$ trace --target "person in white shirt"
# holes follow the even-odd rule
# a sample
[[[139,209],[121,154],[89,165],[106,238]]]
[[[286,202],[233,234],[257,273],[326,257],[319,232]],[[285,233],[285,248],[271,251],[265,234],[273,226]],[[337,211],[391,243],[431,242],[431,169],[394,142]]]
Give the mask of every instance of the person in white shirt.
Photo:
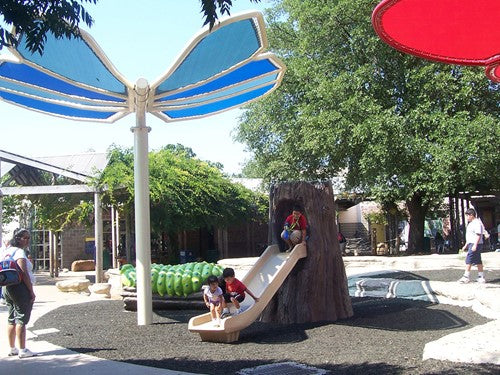
[[[34,280],[31,264],[25,253],[24,249],[28,247],[30,239],[30,232],[25,229],[19,229],[14,231],[14,235],[9,245],[4,251],[3,256],[9,256],[15,260],[22,272],[22,281],[18,284],[6,286],[4,289],[5,295],[5,300],[8,310],[8,319],[7,334],[10,347],[9,357],[17,355],[21,358],[31,357],[35,354],[26,348],[26,326],[30,319],[34,301],[36,297],[33,288],[32,280]],[[19,350],[15,345],[17,336]]]
[[[466,242],[462,249],[463,251],[467,251],[465,272],[461,279],[457,281],[461,283],[470,283],[470,272],[472,265],[476,265],[478,269],[478,275],[477,282],[481,283],[485,283],[484,272],[481,256],[481,252],[483,244],[483,238],[484,228],[481,220],[477,218],[476,211],[471,208],[466,211],[466,215],[468,223],[466,230]]]

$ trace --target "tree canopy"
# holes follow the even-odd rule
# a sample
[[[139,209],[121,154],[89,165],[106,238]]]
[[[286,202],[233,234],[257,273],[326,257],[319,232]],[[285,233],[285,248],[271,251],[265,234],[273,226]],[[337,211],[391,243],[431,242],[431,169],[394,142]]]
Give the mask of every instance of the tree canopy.
[[[348,187],[360,189],[383,202],[406,201],[410,216],[410,251],[421,248],[423,239],[423,220],[427,209],[449,193],[499,186],[499,167],[498,141],[500,134],[500,86],[487,81],[481,69],[433,63],[398,52],[381,41],[373,30],[370,19],[376,0],[281,0],[268,14],[268,34],[271,46],[284,60],[287,70],[282,86],[276,93],[248,106],[239,125],[237,139],[245,143],[255,156],[250,169],[254,173],[259,170],[267,180],[322,179],[345,173]]]
[[[25,34],[28,48],[33,52],[42,53],[44,44],[47,38],[47,33],[50,32],[58,38],[65,37],[69,38],[80,37],[79,24],[82,21],[90,27],[93,23],[93,19],[82,4],[88,3],[96,3],[98,0],[83,0],[73,1],[65,0],[61,1],[47,0],[43,1],[37,0],[24,1],[14,0],[3,0],[0,3],[0,13],[3,17],[3,21],[8,25],[12,25],[16,28],[16,32]],[[0,49],[6,46],[16,45],[17,41],[15,37],[10,31],[0,27]]]
[[[196,158],[192,150],[181,145],[170,145],[149,154],[151,227],[152,232],[160,233],[165,232],[173,234],[179,231],[212,226],[223,226],[249,220],[264,220],[267,212],[267,200],[263,195],[254,193],[239,184],[235,184],[225,177],[217,166]],[[115,147],[110,150],[110,160],[108,166],[99,178],[99,186],[103,187],[103,202],[120,203],[124,210],[133,211],[134,200],[133,150]]]
[[[57,37],[80,38],[79,26],[82,21],[89,27],[95,22],[84,6],[85,2],[96,4],[98,0],[30,0],[26,1],[12,0],[1,0],[0,5],[0,14],[7,25],[15,26],[17,32],[26,34],[27,40],[27,47],[33,52],[43,53],[44,46],[48,31]],[[201,11],[205,19],[203,25],[209,24],[211,30],[218,18],[218,13],[229,15],[233,0],[201,0]],[[0,50],[6,46],[17,45],[17,40],[12,33],[0,26]],[[261,0],[249,0],[253,2],[258,2]]]

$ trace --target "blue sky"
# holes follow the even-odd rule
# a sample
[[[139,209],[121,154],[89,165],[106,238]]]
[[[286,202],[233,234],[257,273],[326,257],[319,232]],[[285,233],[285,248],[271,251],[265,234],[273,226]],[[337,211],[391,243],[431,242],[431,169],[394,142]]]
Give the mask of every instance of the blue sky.
[[[194,35],[202,28],[203,19],[199,0],[123,0],[117,1],[101,0],[94,6],[86,5],[95,22],[91,29],[87,29],[117,69],[133,83],[141,76],[152,82],[166,71]],[[133,147],[133,135],[130,129],[135,123],[134,114],[130,115],[112,124],[100,124],[67,120],[37,113],[0,101],[0,149],[27,156],[42,156],[63,155],[91,151],[104,152],[112,143],[126,147]],[[241,164],[251,155],[244,151],[244,146],[233,141],[232,133],[236,126],[240,110],[233,110],[199,120],[165,123],[151,115],[147,115],[147,125],[153,129],[149,134],[149,144],[150,150],[172,143],[179,143],[192,148],[200,159],[223,163],[226,173],[238,173],[241,169]],[[249,10],[262,10],[270,5],[269,1],[264,0],[256,4],[246,0],[234,0],[231,14]]]

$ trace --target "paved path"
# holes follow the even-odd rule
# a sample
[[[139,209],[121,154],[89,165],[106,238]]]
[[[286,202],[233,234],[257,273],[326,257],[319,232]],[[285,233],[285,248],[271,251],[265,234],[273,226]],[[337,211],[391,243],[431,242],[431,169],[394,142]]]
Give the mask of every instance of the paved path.
[[[500,278],[492,283],[482,285],[475,283],[464,285],[459,284],[454,281],[429,281],[438,302],[469,307],[479,313],[493,320],[483,325],[449,335],[426,345],[422,359],[430,358],[460,362],[500,364]],[[184,374],[180,372],[105,360],[71,351],[40,340],[45,332],[29,332],[28,348],[42,355],[20,360],[15,357],[3,357],[8,349],[7,339],[3,333],[6,329],[6,307],[0,305],[0,358],[0,373],[33,374],[48,370],[52,375],[65,374],[108,374],[114,372],[124,374]],[[463,259],[456,255],[431,255],[429,256],[388,257],[344,257],[348,276],[368,272],[388,270],[415,271],[420,270],[463,270]],[[40,279],[41,283],[34,288],[37,296],[29,329],[37,319],[49,311],[64,305],[80,303],[103,299],[102,296],[60,292],[42,275]],[[486,277],[499,275],[500,269],[500,253],[486,253],[483,258],[487,272]],[[233,266],[240,278],[257,258],[234,259],[221,261],[224,266]],[[72,273],[62,274],[62,278],[83,277]],[[464,355],[464,341],[467,345],[467,356]],[[35,335],[39,336],[37,341],[31,340]]]

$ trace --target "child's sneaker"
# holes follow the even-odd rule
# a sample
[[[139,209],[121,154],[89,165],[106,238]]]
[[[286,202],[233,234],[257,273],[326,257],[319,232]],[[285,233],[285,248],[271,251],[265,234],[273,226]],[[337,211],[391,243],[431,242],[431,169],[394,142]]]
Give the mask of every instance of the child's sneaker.
[[[471,282],[469,281],[471,280],[467,277],[465,276],[461,276],[463,277],[457,281],[460,283],[464,283],[463,284]]]
[[[26,358],[35,356],[35,354],[28,349],[20,349],[19,352],[18,357],[21,358]]]
[[[9,353],[8,356],[17,356],[19,353],[18,349],[14,347],[15,348],[11,348]]]
[[[482,283],[482,284],[486,283],[486,281],[484,277],[478,277],[477,280],[478,283]]]

